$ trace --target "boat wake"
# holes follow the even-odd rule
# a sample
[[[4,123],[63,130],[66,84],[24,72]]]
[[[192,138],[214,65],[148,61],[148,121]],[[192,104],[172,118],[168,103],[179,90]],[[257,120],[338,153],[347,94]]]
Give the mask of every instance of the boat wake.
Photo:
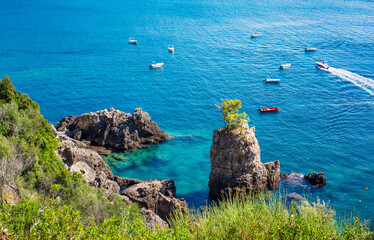
[[[325,71],[329,71],[332,74],[337,76],[345,80],[352,82],[352,83],[368,92],[370,95],[374,95],[374,80],[369,78],[366,78],[362,76],[343,69],[339,69],[331,67]]]

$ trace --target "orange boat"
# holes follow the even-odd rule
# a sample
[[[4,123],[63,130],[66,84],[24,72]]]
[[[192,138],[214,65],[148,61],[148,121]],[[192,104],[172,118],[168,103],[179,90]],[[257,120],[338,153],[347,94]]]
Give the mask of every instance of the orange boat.
[[[269,108],[260,108],[259,111],[262,112],[272,112],[280,110],[279,109],[279,107],[273,107]]]

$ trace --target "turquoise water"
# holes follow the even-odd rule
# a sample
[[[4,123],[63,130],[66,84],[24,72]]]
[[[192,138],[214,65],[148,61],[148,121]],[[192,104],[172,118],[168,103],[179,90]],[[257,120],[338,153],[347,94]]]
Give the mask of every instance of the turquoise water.
[[[10,1],[0,0],[0,74],[10,76],[17,88],[39,102],[43,115],[54,124],[62,117],[113,107],[131,113],[135,107],[142,107],[172,138],[167,142],[131,153],[121,154],[106,159],[116,175],[144,179],[156,178],[161,179],[174,178],[178,195],[196,207],[206,204],[208,193],[207,185],[210,168],[209,155],[213,130],[223,126],[219,111],[213,106],[223,98],[237,98],[242,100],[244,110],[250,117],[262,150],[262,162],[281,160],[281,172],[293,172],[305,174],[311,171],[324,171],[329,184],[320,189],[305,187],[283,186],[289,191],[297,190],[301,193],[309,193],[331,203],[338,210],[345,213],[351,211],[367,218],[374,217],[374,36],[374,3],[369,1],[292,1],[271,0],[255,1],[238,0],[234,1],[201,0],[161,1],[85,1]],[[257,114],[258,107],[278,106],[283,110],[276,114]],[[332,68],[328,71],[317,70],[313,64],[318,60],[328,60]],[[164,62],[165,68],[157,70],[149,70],[148,66],[153,61]],[[265,84],[262,80],[268,76],[281,79],[281,84]],[[280,71],[277,66],[284,60],[293,64],[290,70]],[[302,50],[308,46],[319,48],[316,53],[306,53]],[[139,44],[135,46],[127,43],[129,36],[137,39]],[[175,55],[167,51],[168,44],[175,44]],[[258,39],[251,39],[250,35],[256,31],[261,35]]]

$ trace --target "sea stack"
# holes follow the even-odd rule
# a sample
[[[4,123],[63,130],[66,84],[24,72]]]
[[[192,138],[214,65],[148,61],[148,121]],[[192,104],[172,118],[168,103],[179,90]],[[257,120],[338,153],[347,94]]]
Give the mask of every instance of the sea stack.
[[[214,131],[213,142],[210,153],[211,165],[211,170],[209,180],[210,195],[213,197],[219,197],[224,193],[235,191],[257,192],[268,188],[275,188],[279,185],[280,177],[280,165],[279,161],[275,161],[263,164],[260,158],[261,149],[255,136],[255,127],[249,128],[247,121],[241,121]]]
[[[168,134],[161,130],[156,123],[152,121],[148,113],[139,108],[135,108],[133,115],[112,108],[109,110],[103,110],[91,113],[86,113],[79,116],[71,116],[63,118],[56,126],[57,131],[64,132],[68,136],[74,139],[88,143],[94,146],[101,146],[110,148],[121,151],[141,148],[149,144],[156,143],[167,140],[169,138]]]

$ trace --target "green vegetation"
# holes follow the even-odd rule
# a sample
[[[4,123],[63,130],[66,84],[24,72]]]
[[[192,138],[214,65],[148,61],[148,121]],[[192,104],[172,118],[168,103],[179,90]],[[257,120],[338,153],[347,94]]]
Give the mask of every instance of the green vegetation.
[[[221,105],[217,104],[215,105],[218,109],[222,111],[222,117],[224,120],[225,126],[229,125],[238,121],[243,120],[249,121],[249,119],[246,113],[245,112],[239,113],[238,112],[240,108],[241,110],[241,100],[234,99],[236,100],[221,99],[222,103]]]
[[[373,234],[357,219],[350,225],[336,222],[334,212],[323,204],[318,203],[313,205],[305,203],[298,205],[293,204],[289,205],[276,195],[267,193],[254,196],[231,197],[207,209],[202,213],[184,214],[180,212],[170,218],[171,228],[152,232],[145,225],[136,204],[127,207],[119,195],[111,195],[108,200],[102,191],[91,186],[84,180],[81,174],[70,174],[55,154],[59,143],[54,137],[50,124],[41,116],[38,104],[32,101],[28,96],[17,91],[7,76],[0,83],[0,198],[0,239],[197,239],[374,239]],[[223,114],[226,124],[230,124],[246,117],[245,113],[237,114],[241,106],[240,100],[229,100],[222,103]],[[16,198],[9,198],[9,192],[13,192]]]

